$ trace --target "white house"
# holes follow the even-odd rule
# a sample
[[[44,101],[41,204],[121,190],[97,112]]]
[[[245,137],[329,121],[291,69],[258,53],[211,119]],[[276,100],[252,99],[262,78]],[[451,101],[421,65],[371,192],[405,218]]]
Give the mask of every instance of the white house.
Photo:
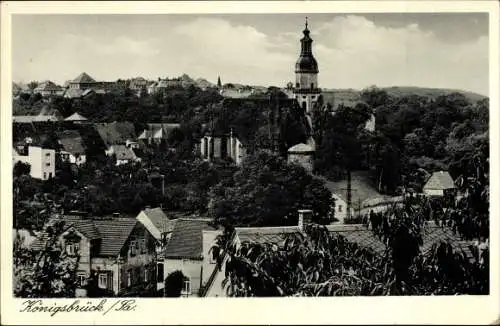
[[[78,166],[84,164],[86,161],[86,157],[85,148],[82,137],[80,135],[77,130],[65,130],[65,131],[57,133],[59,143],[62,149],[58,152],[62,160]]]
[[[27,151],[17,152],[19,151],[14,150],[13,155],[13,162],[14,164],[20,161],[24,163],[28,163],[30,166],[30,173],[31,177],[42,180],[47,180],[55,176],[55,150],[51,149],[45,149],[41,147],[35,146],[29,146]]]
[[[430,196],[444,196],[446,193],[454,191],[456,188],[453,180],[448,172],[444,171],[437,171],[439,172],[434,172],[424,186],[423,189],[424,194]]]

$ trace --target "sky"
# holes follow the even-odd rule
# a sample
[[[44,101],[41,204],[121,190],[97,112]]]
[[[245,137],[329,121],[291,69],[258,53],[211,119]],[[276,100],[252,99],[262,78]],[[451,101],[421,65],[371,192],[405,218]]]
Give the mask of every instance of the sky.
[[[373,85],[381,87],[394,86],[414,86],[459,89],[488,95],[488,15],[484,13],[430,13],[304,14],[232,14],[108,15],[12,15],[12,76],[14,81],[23,82],[49,80],[62,84],[65,80],[73,79],[82,72],[86,72],[97,80],[108,81],[141,76],[145,78],[176,77],[185,73],[194,78],[204,78],[215,83],[219,75],[223,83],[236,83],[267,86],[285,86],[287,82],[294,80],[294,66],[299,54],[304,20],[307,15],[313,41],[313,53],[317,60],[320,72],[318,76],[319,86],[325,88],[349,88],[360,89]]]

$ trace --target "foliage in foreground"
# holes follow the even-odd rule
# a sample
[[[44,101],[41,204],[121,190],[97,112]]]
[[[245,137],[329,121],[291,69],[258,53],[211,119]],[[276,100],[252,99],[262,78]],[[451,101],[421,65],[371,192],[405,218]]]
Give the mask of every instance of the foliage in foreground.
[[[59,240],[59,236],[63,228],[63,224],[58,222],[53,225],[47,225],[45,230],[49,238],[40,252],[22,246],[22,241],[19,237],[15,239],[14,248],[13,272],[14,282],[14,293],[15,297],[32,298],[58,297],[62,298],[75,297],[76,283],[76,270],[78,262],[78,256],[70,257],[62,247]]]

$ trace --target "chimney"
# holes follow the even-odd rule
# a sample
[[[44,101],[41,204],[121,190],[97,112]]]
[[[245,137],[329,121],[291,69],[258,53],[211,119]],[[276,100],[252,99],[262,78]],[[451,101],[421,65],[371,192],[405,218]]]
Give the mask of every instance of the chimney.
[[[308,209],[300,209],[302,210],[298,210],[299,219],[298,220],[298,226],[300,230],[303,230],[305,224],[310,224],[312,221],[312,210]]]

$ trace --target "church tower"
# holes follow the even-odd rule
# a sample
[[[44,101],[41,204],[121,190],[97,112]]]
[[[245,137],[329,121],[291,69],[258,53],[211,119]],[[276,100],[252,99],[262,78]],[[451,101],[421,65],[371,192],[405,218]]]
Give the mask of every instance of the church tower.
[[[308,22],[306,16],[305,28],[303,31],[304,37],[300,40],[301,44],[301,52],[299,58],[296,63],[295,69],[296,77],[296,82],[294,91],[295,97],[299,104],[305,111],[306,113],[310,113],[317,101],[322,91],[318,87],[317,76],[319,71],[318,69],[318,65],[312,53],[312,44],[313,40],[309,37],[310,32],[308,28]]]

